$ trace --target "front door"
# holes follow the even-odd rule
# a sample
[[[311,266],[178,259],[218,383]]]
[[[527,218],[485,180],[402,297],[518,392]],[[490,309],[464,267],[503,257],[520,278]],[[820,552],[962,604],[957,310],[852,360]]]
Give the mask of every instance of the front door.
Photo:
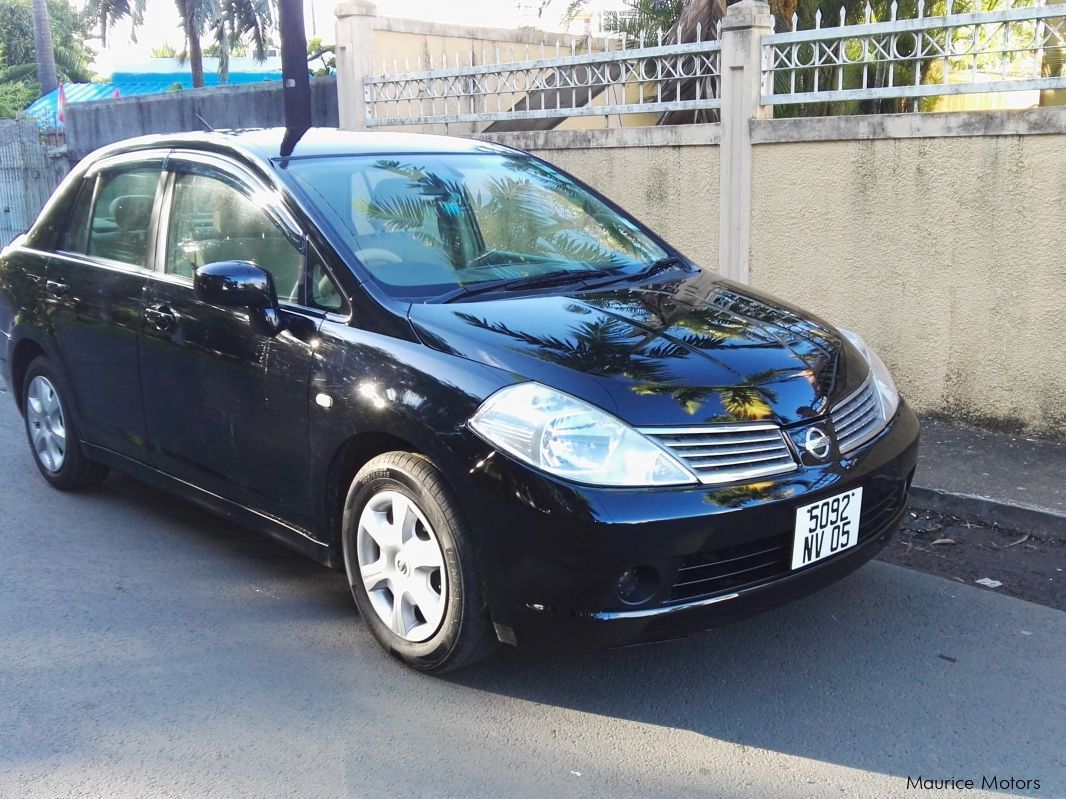
[[[168,162],[168,223],[157,253],[162,268],[150,277],[145,299],[145,323],[140,358],[145,411],[154,462],[163,471],[245,505],[308,529],[311,519],[308,440],[309,382],[314,340],[322,315],[298,304],[303,268],[302,248],[291,226],[283,227],[257,197],[265,196],[249,178],[228,168],[175,158]],[[200,265],[227,260],[250,261],[272,272],[288,327],[272,338],[255,331],[246,310],[211,306],[196,298],[192,275]]]

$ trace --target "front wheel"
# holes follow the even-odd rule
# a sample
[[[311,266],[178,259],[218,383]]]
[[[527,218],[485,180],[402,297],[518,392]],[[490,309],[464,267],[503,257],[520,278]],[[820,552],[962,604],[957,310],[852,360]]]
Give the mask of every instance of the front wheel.
[[[70,412],[69,392],[65,383],[46,358],[38,357],[31,362],[23,379],[23,412],[27,435],[35,463],[43,477],[54,487],[61,490],[74,490],[96,485],[106,478],[109,469],[89,460],[81,450],[77,429]]]
[[[471,534],[440,473],[427,458],[413,453],[389,452],[370,460],[357,474],[346,499],[342,538],[345,567],[355,602],[375,638],[388,651],[420,671],[439,673],[457,669],[488,655],[496,646]]]

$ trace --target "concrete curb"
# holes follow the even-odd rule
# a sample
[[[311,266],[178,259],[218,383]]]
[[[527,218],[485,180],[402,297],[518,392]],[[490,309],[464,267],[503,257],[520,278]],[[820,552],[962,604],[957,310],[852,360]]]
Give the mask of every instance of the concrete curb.
[[[953,515],[976,522],[986,523],[991,522],[1000,526],[1030,533],[1038,537],[1066,540],[1066,515],[1051,510],[1014,503],[1009,503],[988,497],[955,493],[914,485],[911,490],[911,503],[914,507]]]

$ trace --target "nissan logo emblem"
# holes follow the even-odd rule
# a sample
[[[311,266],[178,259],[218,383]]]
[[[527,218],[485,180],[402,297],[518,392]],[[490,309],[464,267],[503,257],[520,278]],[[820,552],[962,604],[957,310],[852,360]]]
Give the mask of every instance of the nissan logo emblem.
[[[820,427],[812,427],[807,430],[804,445],[806,451],[811,455],[819,459],[825,459],[830,454],[831,446],[831,442],[829,437]]]

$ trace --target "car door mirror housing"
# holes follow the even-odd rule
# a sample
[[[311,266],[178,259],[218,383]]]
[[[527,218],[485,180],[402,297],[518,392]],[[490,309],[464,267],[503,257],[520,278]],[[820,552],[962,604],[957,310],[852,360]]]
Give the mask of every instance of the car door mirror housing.
[[[284,327],[279,308],[277,294],[271,274],[261,267],[249,262],[235,260],[215,262],[199,267],[194,275],[194,287],[198,298],[207,304],[223,307],[248,308],[254,326],[266,335],[275,335]]]

